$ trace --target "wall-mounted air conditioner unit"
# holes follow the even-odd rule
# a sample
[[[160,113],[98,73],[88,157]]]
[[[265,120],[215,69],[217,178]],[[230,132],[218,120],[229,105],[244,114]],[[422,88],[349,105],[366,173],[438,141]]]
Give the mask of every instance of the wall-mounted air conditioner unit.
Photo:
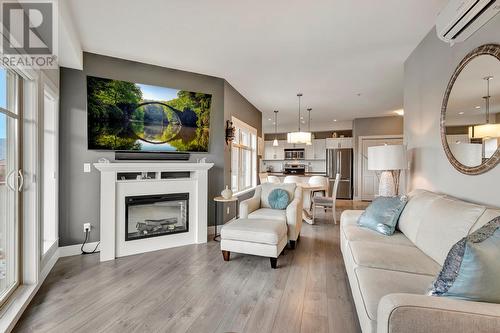
[[[444,41],[451,44],[463,41],[469,37],[493,17],[500,12],[500,0],[451,0],[440,13],[437,18],[436,25],[437,36]]]

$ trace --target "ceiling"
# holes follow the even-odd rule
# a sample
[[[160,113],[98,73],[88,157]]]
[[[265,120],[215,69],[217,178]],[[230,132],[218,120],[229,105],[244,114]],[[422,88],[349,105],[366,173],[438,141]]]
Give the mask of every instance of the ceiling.
[[[69,6],[84,51],[107,55],[225,78],[243,95],[263,113],[264,132],[273,131],[272,116],[275,109],[279,110],[279,131],[286,131],[297,127],[297,92],[303,92],[302,107],[311,107],[311,130],[328,130],[338,124],[360,117],[388,115],[403,106],[403,63],[411,52],[433,27],[436,16],[447,0],[357,0],[320,0],[310,1],[288,0],[263,0],[245,1],[223,0],[150,0],[146,1],[128,0],[70,0]]]

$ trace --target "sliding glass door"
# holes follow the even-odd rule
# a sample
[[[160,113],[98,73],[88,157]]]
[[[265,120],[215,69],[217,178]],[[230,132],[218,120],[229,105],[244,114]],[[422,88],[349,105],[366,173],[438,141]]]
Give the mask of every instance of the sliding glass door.
[[[20,236],[20,215],[20,194],[23,183],[22,172],[20,168],[20,127],[21,119],[19,103],[19,78],[17,74],[9,70],[0,67],[0,305],[19,284],[20,269]]]

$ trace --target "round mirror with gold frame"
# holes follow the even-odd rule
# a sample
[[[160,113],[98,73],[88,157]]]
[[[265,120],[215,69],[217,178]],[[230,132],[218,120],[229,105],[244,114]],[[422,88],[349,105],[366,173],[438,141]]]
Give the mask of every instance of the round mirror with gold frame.
[[[481,174],[495,167],[500,161],[500,44],[488,44],[476,48],[465,57],[456,68],[448,84],[442,104],[440,125],[442,142],[447,158],[456,169],[464,174],[473,175]]]

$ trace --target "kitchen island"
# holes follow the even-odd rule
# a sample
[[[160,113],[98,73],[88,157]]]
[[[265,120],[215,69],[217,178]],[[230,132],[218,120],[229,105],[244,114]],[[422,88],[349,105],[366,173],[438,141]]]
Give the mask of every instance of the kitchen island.
[[[267,172],[268,175],[276,176],[280,178],[284,178],[287,176],[297,176],[301,178],[306,179],[304,182],[308,182],[306,181],[312,176],[322,176],[326,177],[327,176],[325,172],[306,172],[302,174],[288,174],[281,172]]]

